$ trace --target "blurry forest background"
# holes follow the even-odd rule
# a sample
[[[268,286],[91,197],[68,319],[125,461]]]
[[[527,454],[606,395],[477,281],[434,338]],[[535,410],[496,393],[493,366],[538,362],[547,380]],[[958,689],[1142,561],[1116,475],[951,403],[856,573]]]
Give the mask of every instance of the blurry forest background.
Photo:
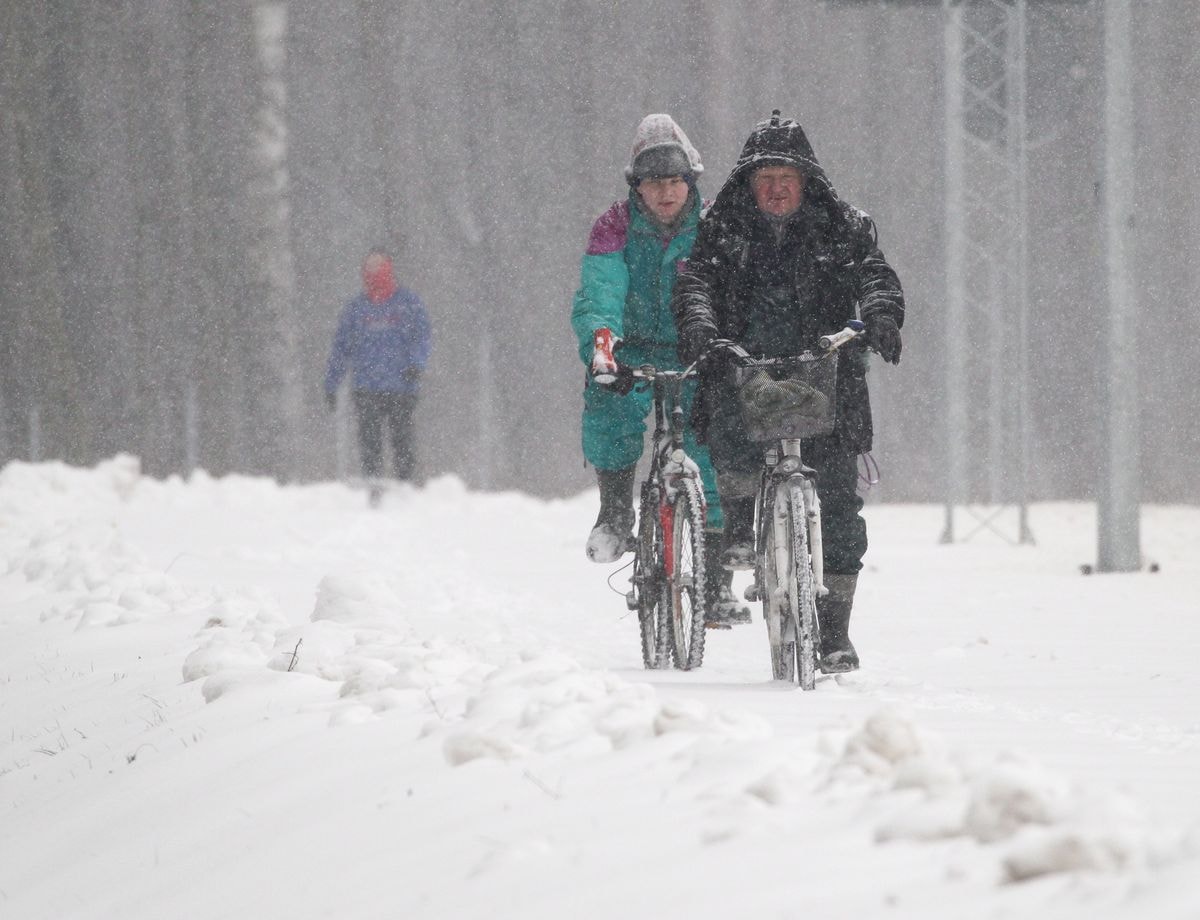
[[[338,310],[359,287],[358,266],[369,245],[392,245],[400,279],[424,297],[434,322],[435,350],[418,419],[424,475],[453,471],[474,486],[562,496],[593,482],[579,455],[578,416],[583,375],[567,320],[583,247],[593,218],[625,191],[622,174],[637,121],[648,112],[670,112],[699,147],[707,168],[700,189],[714,196],[752,126],[776,107],[800,120],[841,196],[870,212],[909,297],[903,363],[871,370],[884,500],[938,500],[944,497],[944,277],[943,36],[941,4],[728,0],[255,2],[251,0],[57,0],[48,4],[4,0],[0,14],[0,458],[59,458],[86,464],[123,450],[140,456],[148,472],[247,472],[291,481],[330,478],[336,471],[335,426],[321,399],[324,365]],[[1108,305],[1101,189],[1104,159],[1103,4],[1029,3],[1032,498],[1095,497],[1106,387],[1103,356]],[[1195,409],[1200,351],[1200,103],[1200,5],[1193,0],[1145,0],[1134,5],[1138,309],[1143,483],[1146,500],[1200,502],[1200,415]]]

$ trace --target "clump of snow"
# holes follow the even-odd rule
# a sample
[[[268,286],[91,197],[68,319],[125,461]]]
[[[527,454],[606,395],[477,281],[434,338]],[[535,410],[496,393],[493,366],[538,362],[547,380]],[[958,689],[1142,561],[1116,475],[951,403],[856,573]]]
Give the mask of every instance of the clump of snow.
[[[29,533],[22,539],[13,540],[6,552],[8,573],[19,574],[29,582],[44,582],[49,590],[66,592],[100,590],[116,575],[127,572],[140,572],[145,570],[144,556],[124,538],[114,526],[107,522],[78,526],[61,522]]]
[[[1023,833],[1002,859],[1006,881],[1017,882],[1052,874],[1081,871],[1104,872],[1120,872],[1145,865],[1148,850],[1145,835],[1129,830],[1102,828],[1082,829],[1054,828],[1035,832]]]
[[[221,594],[197,611],[205,620],[200,636],[200,645],[187,656],[183,665],[183,679],[189,681],[214,676],[226,671],[241,671],[266,666],[276,641],[277,632],[288,623],[273,602],[259,593]]]
[[[776,766],[749,783],[744,788],[746,793],[771,806],[780,806],[795,805],[807,799],[812,794],[811,789],[813,783],[811,768],[806,768],[796,763],[783,763]]]
[[[889,775],[900,766],[922,755],[924,747],[914,723],[897,712],[889,710],[881,710],[868,718],[861,728],[850,736],[841,758],[841,765],[858,767],[868,774]]]
[[[832,762],[832,775],[844,778],[857,774],[876,783],[876,795],[899,799],[907,791],[918,791],[922,798],[897,804],[876,826],[875,836],[880,842],[927,841],[967,838],[985,846],[999,845],[998,859],[1005,879],[1012,882],[1055,873],[1079,871],[1117,872],[1144,866],[1159,857],[1146,816],[1130,799],[1116,792],[1101,792],[1081,786],[1027,758],[1005,753],[990,763],[964,766],[946,755],[944,743],[918,728],[911,717],[891,708],[872,714],[857,731],[850,734],[839,757]]]
[[[970,797],[963,820],[963,832],[985,843],[1007,839],[1026,826],[1033,825],[1049,826],[1065,818],[1072,804],[1074,791],[1065,779],[1023,759],[1010,758],[990,766],[972,780]]]
[[[384,579],[377,577],[331,576],[322,579],[318,585],[316,603],[312,615],[314,621],[326,620],[363,625],[394,625],[396,621],[395,615],[401,607],[400,601],[391,590]]]

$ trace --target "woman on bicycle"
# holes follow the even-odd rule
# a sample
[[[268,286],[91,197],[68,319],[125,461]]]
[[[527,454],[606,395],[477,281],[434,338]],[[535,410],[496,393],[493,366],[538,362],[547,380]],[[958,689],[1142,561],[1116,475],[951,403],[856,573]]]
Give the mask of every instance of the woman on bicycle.
[[[620,345],[620,362],[631,367],[648,362],[661,369],[678,370],[676,329],[669,305],[677,268],[692,249],[703,204],[696,183],[704,168],[697,150],[670,116],[652,113],[639,123],[625,177],[629,187],[627,196],[607,209],[594,223],[582,261],[580,286],[574,298],[572,325],[578,339],[580,356],[589,370],[584,391],[582,442],[584,457],[597,471],[601,508],[587,541],[587,557],[598,563],[612,563],[633,547],[633,490],[636,465],[642,453],[646,418],[652,407],[652,394],[644,388],[632,389],[629,377],[616,377],[616,347]],[[689,431],[684,447],[700,467],[708,506],[707,529],[720,530],[722,520],[714,473],[708,454]],[[709,598],[724,602],[724,612],[737,613],[721,566],[713,563]],[[683,394],[687,412],[696,388],[690,382]]]
[[[904,300],[899,280],[877,246],[875,227],[869,216],[841,201],[815,157],[801,126],[776,112],[754,128],[735,166],[700,227],[696,244],[675,288],[672,305],[678,330],[680,359],[689,363],[708,353],[732,358],[735,343],[753,356],[792,356],[812,347],[819,335],[843,328],[848,320],[860,319],[866,324],[866,342],[891,364],[900,358]],[[821,669],[827,673],[858,668],[858,658],[847,629],[867,538],[857,487],[857,455],[871,449],[872,426],[862,349],[844,348],[838,353],[837,422],[832,434],[805,442],[804,459],[819,473],[827,596],[818,599]],[[731,570],[755,568],[753,515],[763,448],[747,439],[733,389],[722,374],[705,373],[694,421],[716,467],[725,521],[725,544],[720,563]]]

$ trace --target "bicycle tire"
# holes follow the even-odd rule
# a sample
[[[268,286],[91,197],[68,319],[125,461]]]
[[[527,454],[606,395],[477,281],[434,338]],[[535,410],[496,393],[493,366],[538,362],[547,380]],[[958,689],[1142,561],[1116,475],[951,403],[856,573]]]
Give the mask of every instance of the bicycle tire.
[[[794,682],[794,652],[785,642],[784,629],[789,618],[785,613],[789,609],[787,579],[779,576],[780,553],[785,547],[780,546],[775,518],[780,490],[778,486],[768,483],[762,493],[759,510],[759,545],[762,551],[760,559],[760,588],[764,617],[767,628],[773,680]]]
[[[804,691],[815,688],[818,642],[815,600],[815,579],[811,565],[804,498],[801,484],[790,479],[768,489],[761,520],[763,529],[764,567],[763,604],[768,633],[774,679],[798,684]]]
[[[675,667],[682,670],[691,670],[700,667],[703,661],[706,617],[704,533],[704,506],[699,487],[694,479],[683,479],[677,488],[671,506],[671,569],[666,580],[667,628],[662,631],[661,638],[666,641]]]
[[[644,486],[639,513],[639,524],[634,576],[634,582],[638,603],[637,607],[643,664],[646,669],[658,669],[664,666],[662,660],[661,624],[664,595],[661,576],[664,543],[661,535],[656,490]]]
[[[815,599],[816,587],[809,546],[806,506],[802,485],[794,479],[787,483],[787,489],[793,569],[789,593],[791,597],[794,621],[792,653],[794,657],[794,676],[803,691],[814,689],[818,663],[818,628]]]

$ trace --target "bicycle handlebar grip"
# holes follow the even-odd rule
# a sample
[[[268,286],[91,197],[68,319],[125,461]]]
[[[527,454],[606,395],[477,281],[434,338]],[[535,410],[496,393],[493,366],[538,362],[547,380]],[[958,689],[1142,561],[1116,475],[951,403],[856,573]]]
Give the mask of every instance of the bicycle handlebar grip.
[[[853,321],[841,331],[833,334],[821,337],[818,341],[818,347],[823,351],[830,351],[838,348],[845,344],[862,333],[863,329],[863,324],[857,321]]]

